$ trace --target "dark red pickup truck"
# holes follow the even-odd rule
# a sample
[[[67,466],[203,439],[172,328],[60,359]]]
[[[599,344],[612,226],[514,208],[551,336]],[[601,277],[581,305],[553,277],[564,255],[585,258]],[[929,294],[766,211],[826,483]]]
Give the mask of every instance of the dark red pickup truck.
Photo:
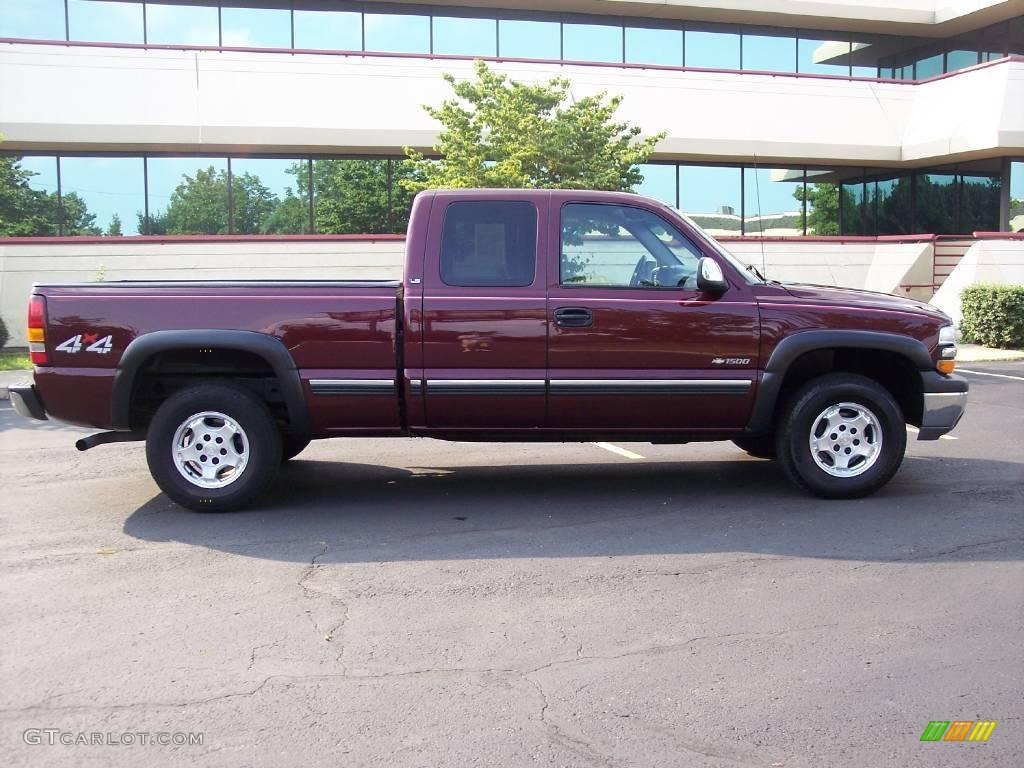
[[[10,390],[19,414],[112,430],[78,441],[82,450],[108,441],[146,439],[149,468],[160,487],[173,499],[196,510],[230,509],[255,501],[271,481],[280,462],[298,454],[312,438],[414,436],[483,441],[647,441],[656,443],[731,440],[757,457],[776,458],[795,483],[822,497],[855,497],[875,491],[895,474],[905,453],[907,423],[917,426],[919,439],[935,439],[955,427],[965,408],[968,384],[953,374],[956,339],[948,317],[928,305],[887,295],[766,281],[665,205],[635,195],[572,191],[467,190],[421,193],[413,204],[403,282],[128,282],[35,285],[31,299],[28,328],[35,383]]]

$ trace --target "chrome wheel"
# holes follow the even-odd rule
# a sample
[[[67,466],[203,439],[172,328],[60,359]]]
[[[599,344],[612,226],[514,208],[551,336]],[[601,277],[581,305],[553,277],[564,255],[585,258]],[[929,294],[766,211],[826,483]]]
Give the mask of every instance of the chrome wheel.
[[[206,411],[191,416],[181,423],[175,432],[171,447],[175,466],[180,474],[193,485],[206,489],[218,489],[229,485],[240,477],[245,469],[250,455],[248,438],[245,432],[235,420],[220,412]]]
[[[843,478],[859,476],[872,467],[881,453],[882,435],[881,425],[875,414],[868,408],[858,403],[843,402],[828,407],[813,420],[809,440],[809,449],[817,467],[831,476]]]

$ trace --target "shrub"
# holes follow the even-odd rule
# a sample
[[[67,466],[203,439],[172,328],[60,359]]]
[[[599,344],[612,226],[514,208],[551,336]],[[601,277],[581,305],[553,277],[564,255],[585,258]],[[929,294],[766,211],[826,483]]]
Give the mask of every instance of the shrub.
[[[4,348],[9,340],[9,334],[5,324],[2,318],[0,318],[0,348]]]
[[[962,314],[961,331],[965,341],[998,348],[1024,348],[1024,286],[988,285],[974,285],[965,289],[962,294]]]

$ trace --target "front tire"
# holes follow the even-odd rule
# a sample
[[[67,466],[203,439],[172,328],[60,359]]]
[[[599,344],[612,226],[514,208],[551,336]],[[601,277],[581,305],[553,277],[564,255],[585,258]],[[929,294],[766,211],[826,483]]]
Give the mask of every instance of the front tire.
[[[246,389],[229,383],[211,382],[188,387],[167,399],[156,412],[147,430],[146,453],[150,472],[162,491],[178,504],[196,511],[228,511],[243,507],[261,495],[273,480],[281,460],[281,439],[272,415],[266,405]]]
[[[823,376],[807,383],[791,398],[782,414],[776,436],[776,450],[779,461],[788,477],[798,486],[819,497],[833,499],[856,498],[871,494],[886,484],[901,466],[906,447],[905,419],[892,394],[874,380],[855,374],[837,373]]]

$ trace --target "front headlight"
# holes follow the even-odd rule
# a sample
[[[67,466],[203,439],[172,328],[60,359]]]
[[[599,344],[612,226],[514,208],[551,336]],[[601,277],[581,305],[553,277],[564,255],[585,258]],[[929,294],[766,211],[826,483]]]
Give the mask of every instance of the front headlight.
[[[956,339],[956,329],[952,326],[945,326],[940,329],[938,337],[938,360],[936,364],[936,369],[941,373],[946,374],[950,374],[954,372],[956,364],[955,358],[957,354]]]

